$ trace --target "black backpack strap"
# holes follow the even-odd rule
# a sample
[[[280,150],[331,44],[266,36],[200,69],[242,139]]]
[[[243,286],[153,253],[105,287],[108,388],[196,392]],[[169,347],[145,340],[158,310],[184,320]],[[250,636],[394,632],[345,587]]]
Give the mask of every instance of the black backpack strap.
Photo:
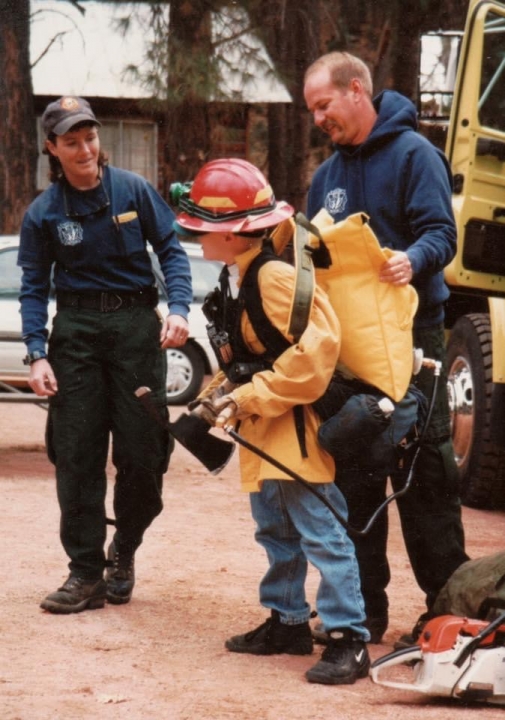
[[[275,359],[285,351],[291,344],[271,322],[264,310],[258,280],[259,271],[263,265],[272,260],[282,261],[269,246],[265,246],[261,253],[253,260],[247,270],[239,291],[239,299],[243,304],[256,335],[267,350],[267,354]]]
[[[273,260],[282,261],[275,253],[270,246],[265,246],[261,253],[254,259],[247,270],[240,288],[239,298],[246,310],[254,331],[261,343],[265,346],[267,353],[275,359],[283,353],[291,344],[271,322],[264,311],[259,287],[258,276],[261,267],[266,263]],[[293,408],[295,427],[302,457],[308,457],[305,439],[304,407],[300,405]]]

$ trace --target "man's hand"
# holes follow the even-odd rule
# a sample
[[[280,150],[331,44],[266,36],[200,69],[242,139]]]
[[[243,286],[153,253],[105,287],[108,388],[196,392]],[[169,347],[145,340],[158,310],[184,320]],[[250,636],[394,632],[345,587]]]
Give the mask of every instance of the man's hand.
[[[160,342],[163,349],[170,347],[180,347],[185,344],[189,334],[189,330],[188,321],[183,317],[179,315],[168,315],[164,320],[160,334]]]
[[[395,252],[395,254],[384,263],[380,268],[379,279],[381,282],[390,283],[396,286],[401,286],[409,284],[413,276],[412,267],[408,255],[404,252]]]
[[[30,365],[30,374],[28,383],[35,394],[39,396],[54,396],[58,391],[57,381],[50,364],[47,359],[43,358],[35,361]]]

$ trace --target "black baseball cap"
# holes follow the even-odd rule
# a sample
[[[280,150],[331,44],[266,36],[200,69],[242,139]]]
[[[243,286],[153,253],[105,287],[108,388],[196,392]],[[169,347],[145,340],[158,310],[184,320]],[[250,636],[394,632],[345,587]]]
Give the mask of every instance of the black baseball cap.
[[[60,136],[67,132],[75,125],[82,122],[88,122],[97,126],[102,125],[96,118],[89,103],[85,99],[71,96],[64,96],[48,105],[45,110],[42,117],[42,127],[47,138],[51,133]]]

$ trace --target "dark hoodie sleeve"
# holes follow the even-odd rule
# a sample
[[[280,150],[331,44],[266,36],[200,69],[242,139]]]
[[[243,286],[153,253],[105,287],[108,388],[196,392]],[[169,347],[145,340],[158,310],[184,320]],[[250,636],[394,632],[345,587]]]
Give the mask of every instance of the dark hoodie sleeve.
[[[450,170],[445,157],[425,139],[417,135],[419,141],[409,154],[404,180],[405,196],[405,209],[409,222],[411,235],[414,240],[407,251],[415,275],[427,272],[431,274],[441,271],[454,257],[456,250],[456,227],[451,203],[452,181]]]

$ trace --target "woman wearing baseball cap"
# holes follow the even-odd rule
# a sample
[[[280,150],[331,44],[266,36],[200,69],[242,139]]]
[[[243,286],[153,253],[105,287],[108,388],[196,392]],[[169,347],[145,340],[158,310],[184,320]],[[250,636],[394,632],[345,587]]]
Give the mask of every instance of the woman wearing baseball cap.
[[[105,601],[119,605],[130,600],[134,584],[134,555],[148,526],[162,509],[161,490],[171,448],[166,428],[151,418],[133,394],[140,385],[149,386],[162,416],[166,417],[166,348],[184,345],[188,334],[187,315],[192,297],[189,262],[172,228],[174,214],[145,178],[108,165],[100,148],[99,123],[87,100],[69,95],[48,104],[41,121],[45,136],[45,151],[49,155],[51,185],[28,207],[22,225],[18,263],[23,270],[20,298],[24,340],[28,351],[26,361],[30,366],[30,386],[37,395],[49,396],[47,439],[48,454],[55,465],[61,516],[61,541],[69,559],[69,576],[62,586],[44,599],[40,606],[51,613],[72,613],[104,606]],[[106,527],[105,504],[109,435],[112,441],[116,478],[114,489],[115,533],[105,558]],[[163,324],[156,309],[158,298],[147,245],[147,238],[159,258],[168,290],[169,314]],[[51,275],[56,289],[57,311],[47,346],[47,309]]]

